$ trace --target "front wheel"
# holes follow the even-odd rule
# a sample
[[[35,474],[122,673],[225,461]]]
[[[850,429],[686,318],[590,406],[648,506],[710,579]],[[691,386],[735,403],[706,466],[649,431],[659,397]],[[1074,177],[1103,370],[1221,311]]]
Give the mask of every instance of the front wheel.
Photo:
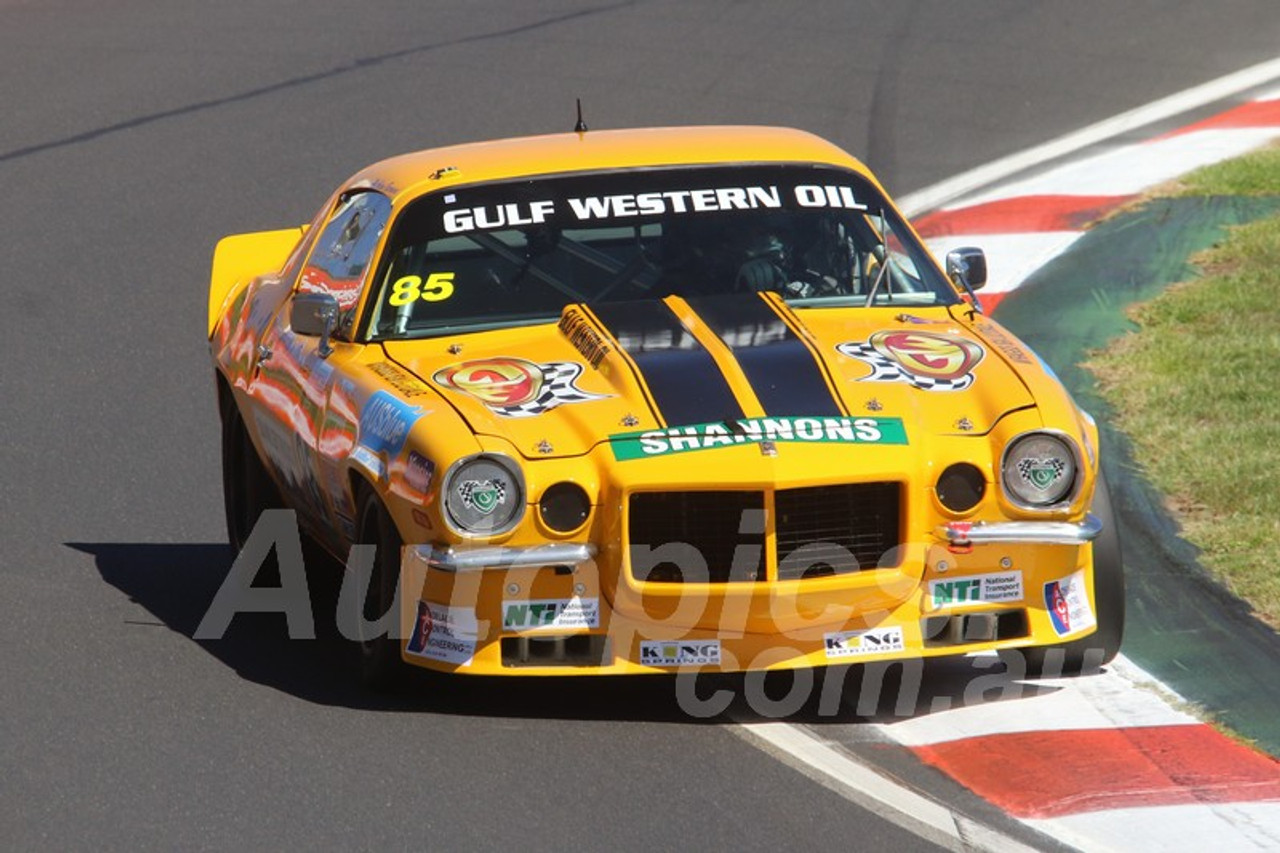
[[[241,550],[263,511],[284,506],[276,487],[253,445],[239,409],[232,402],[222,421],[222,465],[225,514],[229,541],[237,553]]]
[[[1100,467],[1091,511],[1102,521],[1103,530],[1092,545],[1095,609],[1097,628],[1093,634],[1080,639],[1054,645],[1010,650],[1000,653],[1012,671],[1023,670],[1027,676],[1066,675],[1096,670],[1116,657],[1122,644],[1125,616],[1125,585],[1119,532],[1106,480]]]
[[[403,542],[392,518],[371,488],[364,488],[359,512],[358,543],[376,545],[376,553],[362,607],[363,624],[375,623],[398,606],[396,593],[399,585],[400,561]],[[400,642],[392,636],[397,630],[361,639],[361,672],[363,683],[380,692],[391,689],[400,683],[407,668],[401,657]],[[398,625],[399,614],[395,612],[391,615],[393,629]]]

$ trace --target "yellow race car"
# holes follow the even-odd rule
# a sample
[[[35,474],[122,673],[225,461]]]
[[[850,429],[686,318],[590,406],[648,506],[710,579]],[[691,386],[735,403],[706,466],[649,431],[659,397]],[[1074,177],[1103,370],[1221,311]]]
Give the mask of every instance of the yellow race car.
[[[940,268],[866,167],[837,147],[808,133],[778,128],[711,127],[574,133],[455,146],[394,157],[357,173],[331,196],[308,226],[225,237],[215,252],[207,318],[223,428],[224,486],[230,540],[242,547],[264,508],[291,506],[308,536],[343,561],[357,544],[377,546],[361,618],[366,679],[385,685],[407,664],[460,673],[516,675],[616,674],[783,669],[1014,649],[1033,670],[1101,664],[1117,654],[1123,628],[1124,591],[1119,543],[1099,465],[1098,430],[1033,351],[981,312],[975,293],[987,276],[980,249],[956,249]],[[368,627],[397,607],[390,631]]]

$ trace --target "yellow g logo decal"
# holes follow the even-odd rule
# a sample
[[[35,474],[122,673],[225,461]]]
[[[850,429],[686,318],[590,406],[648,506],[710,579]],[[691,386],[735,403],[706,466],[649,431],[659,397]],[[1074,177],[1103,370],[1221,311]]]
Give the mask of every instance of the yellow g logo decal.
[[[434,374],[433,379],[436,383],[468,394],[491,406],[513,406],[530,402],[536,398],[544,383],[543,372],[539,365],[522,359],[507,357],[499,357],[488,359],[470,361],[440,370]]]

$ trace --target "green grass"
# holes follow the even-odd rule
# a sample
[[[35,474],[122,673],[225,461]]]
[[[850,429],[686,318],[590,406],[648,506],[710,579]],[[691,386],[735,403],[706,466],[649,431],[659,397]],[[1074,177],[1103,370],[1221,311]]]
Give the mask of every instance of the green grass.
[[[1205,195],[1280,195],[1280,147],[1271,147],[1246,156],[1203,168],[1181,179],[1179,189],[1171,194],[1184,196]]]
[[[1224,242],[1193,259],[1201,275],[1138,307],[1130,314],[1140,329],[1117,340],[1089,362],[1114,413],[1116,425],[1133,440],[1136,457],[1182,524],[1184,536],[1203,550],[1202,563],[1271,624],[1280,626],[1280,217],[1235,228]],[[1270,148],[1234,161],[1206,168],[1183,179],[1173,192],[1180,195],[1280,195],[1280,148]]]

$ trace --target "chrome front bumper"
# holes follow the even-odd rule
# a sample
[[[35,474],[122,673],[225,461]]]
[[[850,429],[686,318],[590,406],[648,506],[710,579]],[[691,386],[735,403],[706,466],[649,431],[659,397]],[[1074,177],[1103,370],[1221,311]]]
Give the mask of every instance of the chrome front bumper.
[[[565,565],[573,566],[592,560],[597,552],[595,544],[554,543],[527,547],[504,547],[496,546],[469,548],[418,546],[413,547],[416,557],[433,569],[454,573]]]
[[[987,544],[1010,543],[1057,545],[1081,545],[1092,541],[1099,536],[1103,528],[1101,520],[1093,514],[1088,514],[1082,523],[1038,521],[995,522],[954,522],[938,527],[935,532],[938,537],[947,541],[950,545],[962,547]]]

